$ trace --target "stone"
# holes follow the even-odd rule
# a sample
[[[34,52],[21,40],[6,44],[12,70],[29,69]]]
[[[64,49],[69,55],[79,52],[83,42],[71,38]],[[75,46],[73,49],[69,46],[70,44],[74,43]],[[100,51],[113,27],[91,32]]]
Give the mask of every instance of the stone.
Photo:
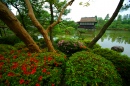
[[[120,46],[114,46],[110,48],[112,49],[110,50],[113,50],[119,52],[123,52],[124,51],[124,47]]]

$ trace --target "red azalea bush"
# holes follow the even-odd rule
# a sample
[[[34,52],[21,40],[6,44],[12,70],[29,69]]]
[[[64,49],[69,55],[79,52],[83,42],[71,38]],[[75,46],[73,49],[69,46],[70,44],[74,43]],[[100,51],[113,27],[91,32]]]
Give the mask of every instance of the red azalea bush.
[[[54,86],[60,84],[62,72],[62,67],[65,61],[65,55],[61,53],[59,53],[61,54],[48,52],[44,53],[29,53],[31,52],[26,53],[19,50],[15,51],[13,49],[13,51],[2,53],[4,54],[0,54],[0,86],[26,86],[24,85],[33,86],[42,86],[43,84],[49,86]]]

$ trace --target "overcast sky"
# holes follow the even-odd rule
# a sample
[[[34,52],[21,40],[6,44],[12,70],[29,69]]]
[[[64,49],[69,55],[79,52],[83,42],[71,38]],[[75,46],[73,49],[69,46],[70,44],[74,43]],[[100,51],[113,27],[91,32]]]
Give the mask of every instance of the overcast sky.
[[[73,6],[66,7],[72,10],[71,11],[67,16],[64,17],[66,18],[70,18],[70,19],[75,21],[76,22],[80,20],[82,16],[83,17],[93,17],[97,16],[98,17],[102,17],[104,19],[107,14],[109,14],[110,18],[111,16],[115,10],[119,2],[119,0],[90,0],[90,4],[88,7],[82,6],[84,5],[79,5],[80,2],[84,2],[84,3],[88,1],[89,1],[89,0],[75,0],[73,4],[71,5]],[[122,14],[130,14],[130,8],[129,10],[121,12],[119,13]],[[125,3],[128,3],[129,0],[125,0]],[[16,12],[16,9],[13,9],[13,12]],[[71,0],[67,0],[69,1]]]
[[[73,6],[67,7],[71,9],[71,14],[70,12],[67,16],[67,18],[71,18],[70,19],[75,21],[79,21],[81,17],[93,17],[95,16],[104,18],[108,13],[110,16],[111,16],[115,10],[119,2],[119,0],[90,0],[89,4],[90,3],[91,4],[87,7],[79,5],[80,2],[86,2],[89,0],[75,0],[73,4],[71,5]],[[129,11],[121,13],[119,14],[127,14],[129,13],[130,15],[130,9]]]

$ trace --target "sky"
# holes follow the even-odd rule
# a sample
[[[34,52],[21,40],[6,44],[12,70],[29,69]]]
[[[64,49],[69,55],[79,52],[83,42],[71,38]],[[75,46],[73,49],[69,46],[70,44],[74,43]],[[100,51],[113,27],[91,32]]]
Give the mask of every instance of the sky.
[[[87,7],[82,5],[79,5],[80,2],[84,2],[84,3],[88,1],[89,1],[89,0],[75,0],[72,5],[67,7],[67,8],[71,9],[71,11],[68,15],[63,17],[64,18],[69,18],[74,21],[76,21],[74,22],[80,21],[81,17],[93,17],[97,16],[98,17],[102,17],[104,19],[107,14],[109,14],[109,17],[111,17],[111,16],[115,10],[120,0],[90,0],[90,1],[89,3],[91,4]],[[130,8],[129,10],[118,13],[120,14],[130,14]],[[129,0],[125,0],[125,3],[128,3]],[[16,12],[16,9],[13,9],[14,12]],[[67,0],[69,1],[71,0]]]
[[[91,4],[87,7],[83,6],[84,5],[79,5],[80,2],[84,2],[84,3],[88,1],[89,0],[75,0],[72,5],[67,8],[71,9],[71,13],[70,13],[64,18],[71,18],[69,19],[76,21],[74,22],[80,21],[81,17],[96,17],[94,16],[105,18],[105,17],[108,13],[110,17],[111,17],[111,16],[115,10],[119,2],[119,0],[90,0],[89,4],[90,3]],[[119,13],[121,14],[127,14],[129,13],[130,15],[130,8],[129,11],[125,11]]]

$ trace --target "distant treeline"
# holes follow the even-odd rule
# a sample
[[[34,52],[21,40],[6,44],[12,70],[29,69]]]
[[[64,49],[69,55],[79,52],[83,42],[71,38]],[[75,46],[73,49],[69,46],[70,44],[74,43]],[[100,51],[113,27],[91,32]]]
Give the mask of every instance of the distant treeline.
[[[114,21],[109,27],[108,29],[115,29],[126,30],[130,30],[130,14],[126,14],[126,15],[121,16],[123,15],[118,15],[116,19]],[[98,29],[101,29],[104,24],[110,19],[109,15],[108,13],[104,19],[101,17],[97,17],[98,24],[97,22],[96,27]]]

